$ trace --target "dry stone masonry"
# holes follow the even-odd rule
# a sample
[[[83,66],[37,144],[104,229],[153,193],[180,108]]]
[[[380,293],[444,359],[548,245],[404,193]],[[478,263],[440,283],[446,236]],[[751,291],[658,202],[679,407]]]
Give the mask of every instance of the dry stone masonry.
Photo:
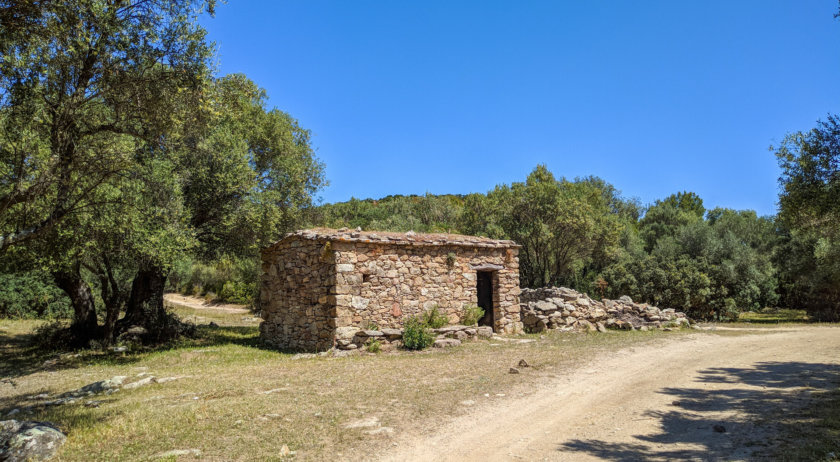
[[[372,340],[378,342],[384,351],[402,346],[403,329],[396,329],[390,328],[375,330],[352,327],[341,327],[336,330],[336,348],[343,350],[355,350],[368,346]],[[458,324],[430,330],[436,337],[433,346],[439,348],[460,345],[463,340],[486,339],[493,337],[493,329],[489,326],[467,326]]]
[[[261,307],[263,319],[260,328],[262,341],[282,349],[309,351],[322,351],[336,347],[351,349],[366,341],[368,337],[397,340],[397,332],[407,317],[420,314],[435,306],[448,317],[450,324],[459,324],[468,305],[481,305],[487,313],[480,323],[499,333],[509,334],[522,332],[520,315],[518,245],[511,241],[450,234],[430,234],[375,232],[343,229],[337,230],[319,228],[292,233],[262,251]]]
[[[577,330],[599,331],[604,332],[608,329],[635,330],[647,330],[652,328],[689,327],[690,321],[684,313],[669,309],[660,309],[652,305],[635,303],[626,295],[617,300],[594,300],[586,295],[567,288],[552,288],[523,289],[520,294],[522,319],[526,332],[539,332],[550,329],[557,329],[566,331]]]

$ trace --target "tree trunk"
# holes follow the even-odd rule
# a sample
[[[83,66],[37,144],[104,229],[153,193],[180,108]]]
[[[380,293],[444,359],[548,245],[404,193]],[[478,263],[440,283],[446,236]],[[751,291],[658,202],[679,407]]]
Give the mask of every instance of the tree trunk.
[[[80,346],[87,346],[91,340],[96,336],[98,328],[94,299],[90,287],[81,277],[78,265],[71,269],[53,272],[53,276],[57,286],[63,290],[70,299],[74,310],[74,318],[71,327],[76,343]]]
[[[162,268],[153,267],[139,270],[133,281],[130,295],[126,307],[126,315],[118,322],[120,331],[132,326],[140,326],[146,328],[153,337],[158,337],[157,332],[168,319],[163,303],[163,297],[166,273]]]
[[[114,339],[116,324],[125,299],[125,295],[121,289],[119,284],[113,274],[109,259],[103,256],[103,261],[97,272],[100,281],[101,291],[101,295],[105,308],[105,317],[102,336],[104,345],[109,346]]]

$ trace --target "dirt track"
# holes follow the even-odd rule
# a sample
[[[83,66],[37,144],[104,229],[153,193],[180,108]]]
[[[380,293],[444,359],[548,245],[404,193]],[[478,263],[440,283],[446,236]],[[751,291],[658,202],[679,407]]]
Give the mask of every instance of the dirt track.
[[[222,312],[235,313],[249,313],[250,311],[246,306],[242,305],[218,303],[216,302],[208,302],[200,298],[171,293],[164,294],[164,302],[170,304],[198,310],[214,310]]]
[[[781,424],[764,419],[780,411],[808,404],[811,392],[837,387],[840,377],[840,327],[804,327],[756,330],[747,335],[725,336],[702,334],[670,339],[652,346],[627,349],[542,383],[534,394],[478,409],[426,434],[405,435],[396,440],[397,447],[385,460],[483,460],[670,460],[677,459],[728,460],[750,459],[767,453],[784,433]]]

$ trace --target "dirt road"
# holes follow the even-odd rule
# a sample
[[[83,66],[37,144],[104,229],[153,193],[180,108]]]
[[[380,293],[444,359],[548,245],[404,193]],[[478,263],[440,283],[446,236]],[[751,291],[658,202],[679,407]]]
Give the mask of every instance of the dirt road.
[[[803,326],[783,329],[759,329],[748,335],[726,336],[699,334],[670,339],[652,346],[623,350],[578,369],[547,380],[533,394],[475,410],[443,426],[419,435],[405,435],[396,439],[396,448],[385,460],[481,460],[672,460],[676,459],[729,460],[750,459],[767,453],[785,433],[784,425],[767,417],[809,403],[811,392],[837,387],[840,380],[840,327]]]
[[[172,293],[168,293],[164,295],[164,302],[168,304],[175,305],[198,310],[212,310],[230,313],[248,313],[251,311],[244,305],[229,304],[214,302],[208,302],[201,298]]]

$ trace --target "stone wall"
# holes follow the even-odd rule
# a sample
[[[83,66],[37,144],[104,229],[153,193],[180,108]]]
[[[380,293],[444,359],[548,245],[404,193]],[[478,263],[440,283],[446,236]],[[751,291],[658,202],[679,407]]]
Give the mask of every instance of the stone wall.
[[[494,331],[501,333],[514,333],[522,330],[519,313],[519,281],[517,249],[446,246],[415,246],[359,243],[351,242],[334,244],[337,273],[336,279],[337,325],[365,328],[372,324],[380,328],[401,328],[405,318],[419,314],[437,305],[439,310],[446,314],[451,324],[460,323],[466,305],[477,303],[476,268],[500,268],[493,272]]]
[[[331,348],[334,342],[335,320],[335,296],[330,294],[336,279],[334,258],[324,243],[291,236],[262,252],[262,274],[260,299],[263,321],[260,326],[261,338],[268,344],[281,349],[312,351],[322,351]]]
[[[370,233],[318,229],[294,233],[262,251],[261,309],[264,320],[260,327],[261,338],[267,343],[281,349],[321,351],[337,346],[337,329],[350,328],[359,330],[400,329],[407,317],[420,314],[436,305],[453,325],[461,322],[466,305],[477,304],[477,275],[479,271],[491,271],[493,286],[493,330],[498,333],[519,333],[523,328],[520,315],[518,249],[514,243],[467,236],[403,233]]]
[[[669,309],[661,309],[651,305],[634,303],[629,297],[624,296],[617,300],[606,299],[599,301],[592,299],[586,295],[564,287],[551,287],[536,289],[523,289],[521,294],[522,320],[527,332],[540,332],[548,329],[603,331],[607,329],[636,330],[645,330],[656,328],[689,327],[691,322],[684,313]]]
[[[377,330],[361,329],[354,327],[341,327],[336,330],[336,347],[340,350],[355,350],[369,347],[371,340],[379,343],[381,349],[385,351],[403,346],[403,329],[385,328]],[[461,341],[481,338],[488,339],[494,335],[492,328],[488,326],[474,326],[453,325],[429,330],[436,337],[432,346],[441,348],[461,345]]]

